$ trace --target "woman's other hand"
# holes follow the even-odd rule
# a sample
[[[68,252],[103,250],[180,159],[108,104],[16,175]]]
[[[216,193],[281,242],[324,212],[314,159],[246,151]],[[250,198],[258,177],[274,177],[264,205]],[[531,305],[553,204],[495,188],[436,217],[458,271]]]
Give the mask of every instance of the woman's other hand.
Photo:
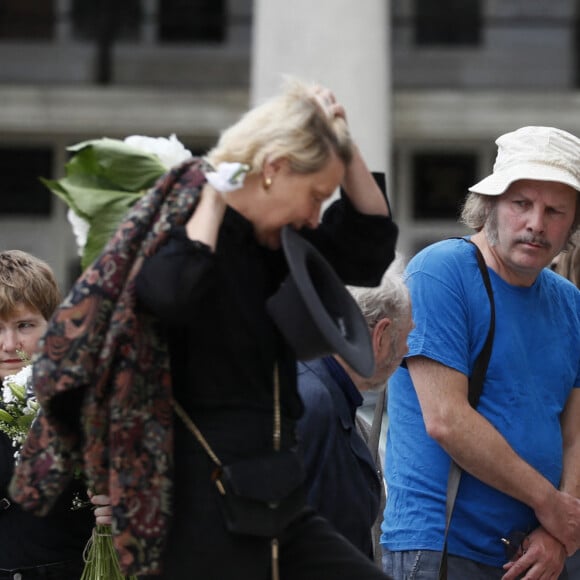
[[[95,495],[89,491],[88,493],[90,501],[95,507],[94,512],[95,520],[97,525],[111,525],[112,521],[112,509],[109,495],[103,495],[105,494]]]

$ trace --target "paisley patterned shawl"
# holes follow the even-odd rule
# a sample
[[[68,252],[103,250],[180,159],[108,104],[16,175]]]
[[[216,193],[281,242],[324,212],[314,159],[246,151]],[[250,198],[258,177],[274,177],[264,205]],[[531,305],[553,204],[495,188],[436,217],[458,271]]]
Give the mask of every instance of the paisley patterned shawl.
[[[80,467],[86,476],[89,490],[110,495],[113,508],[113,538],[124,574],[154,574],[159,572],[170,510],[172,482],[172,426],[170,369],[166,343],[153,317],[136,311],[134,281],[145,256],[152,254],[163,241],[172,225],[184,223],[191,214],[199,197],[207,168],[201,159],[186,162],[165,175],[129,212],[97,260],[83,273],[50,321],[41,345],[40,354],[33,366],[34,383],[42,411],[26,439],[10,488],[11,496],[26,510],[42,515],[48,512],[73,475],[74,470]]]

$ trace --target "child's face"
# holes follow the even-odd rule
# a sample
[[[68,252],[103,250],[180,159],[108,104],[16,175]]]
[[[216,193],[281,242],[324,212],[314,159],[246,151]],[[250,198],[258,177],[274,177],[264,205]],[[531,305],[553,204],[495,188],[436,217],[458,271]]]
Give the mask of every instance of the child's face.
[[[24,367],[26,363],[20,358],[17,351],[22,351],[29,356],[33,354],[37,346],[37,342],[47,328],[47,322],[40,312],[20,304],[10,315],[5,318],[0,317],[0,379],[16,373]]]

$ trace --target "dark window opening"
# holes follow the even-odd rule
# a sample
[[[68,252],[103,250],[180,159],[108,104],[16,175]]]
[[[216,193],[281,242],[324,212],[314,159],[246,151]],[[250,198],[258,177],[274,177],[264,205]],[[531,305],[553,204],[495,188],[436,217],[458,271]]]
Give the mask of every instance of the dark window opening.
[[[477,158],[475,154],[425,153],[418,153],[413,156],[412,166],[413,176],[413,214],[415,219],[444,219],[455,220],[458,216],[469,187],[476,182],[476,176]]]
[[[53,158],[52,150],[48,148],[24,148],[13,147],[9,148],[0,148],[0,175],[2,175],[2,186],[0,190],[0,216],[11,215],[50,215],[52,203],[52,193],[39,181],[39,177],[45,177],[50,178],[52,174]]]
[[[11,40],[11,39],[26,40],[45,40],[53,38],[55,15],[54,17],[53,2],[46,0],[41,1],[37,0],[0,0],[0,39]]]
[[[416,44],[420,46],[452,46],[465,45],[469,46],[479,45],[481,41],[482,15],[481,0],[416,0],[415,27],[415,36]]]
[[[198,43],[202,42],[213,43],[223,43],[225,39],[226,9],[225,0],[163,0],[159,5],[159,41],[169,43],[175,42]]]
[[[141,0],[73,0],[71,10],[73,36],[78,40],[96,41],[106,36],[111,40],[122,40],[139,41],[140,24],[142,19]]]

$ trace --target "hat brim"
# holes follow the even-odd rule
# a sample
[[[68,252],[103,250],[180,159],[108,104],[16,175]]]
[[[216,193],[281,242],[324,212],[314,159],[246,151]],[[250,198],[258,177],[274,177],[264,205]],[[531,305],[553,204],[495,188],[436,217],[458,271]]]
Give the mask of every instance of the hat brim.
[[[289,269],[289,275],[280,288],[267,302],[267,310],[286,340],[294,350],[298,360],[307,360],[331,354],[338,354],[362,377],[371,377],[374,371],[374,356],[368,326],[357,303],[332,268],[318,250],[289,226],[285,226],[281,232],[282,245]]]
[[[486,195],[495,196],[503,194],[511,184],[519,180],[527,179],[539,181],[547,181],[561,183],[568,185],[577,191],[580,191],[580,181],[567,171],[559,167],[542,164],[526,163],[528,164],[521,164],[495,172],[485,178],[468,189],[471,192]]]

